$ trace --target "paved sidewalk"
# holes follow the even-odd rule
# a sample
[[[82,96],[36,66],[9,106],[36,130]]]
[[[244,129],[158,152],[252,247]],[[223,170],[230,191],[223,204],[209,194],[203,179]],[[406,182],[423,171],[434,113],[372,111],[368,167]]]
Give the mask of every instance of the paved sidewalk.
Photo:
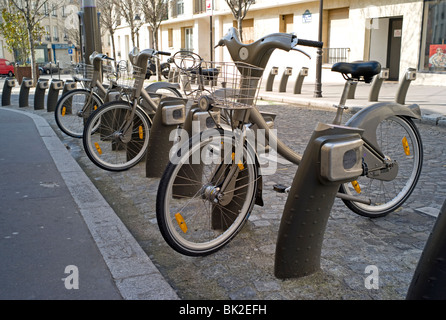
[[[280,79],[276,79],[272,91],[265,91],[266,81],[263,81],[262,88],[259,93],[258,99],[277,101],[285,103],[303,106],[327,108],[332,108],[333,104],[338,104],[344,87],[344,83],[322,83],[322,98],[314,98],[315,84],[303,82],[301,94],[294,94],[294,82],[289,80],[285,92],[279,92]],[[411,84],[406,95],[406,104],[418,104],[421,109],[423,120],[432,124],[446,126],[446,86],[435,86],[417,85]],[[358,83],[355,93],[354,99],[348,99],[346,104],[349,108],[354,109],[362,108],[376,102],[369,102],[369,96],[372,84]],[[400,84],[396,82],[384,82],[380,90],[378,102],[383,102],[394,101]]]
[[[272,274],[276,236],[286,196],[271,191],[272,184],[291,183],[297,166],[279,163],[277,175],[265,177],[264,207],[256,207],[243,231],[223,250],[211,256],[200,258],[184,257],[172,251],[162,239],[157,228],[154,208],[158,179],[146,179],[143,163],[125,172],[113,173],[98,169],[86,157],[78,139],[56,134],[53,113],[32,110],[33,88],[30,92],[30,107],[18,108],[19,87],[14,88],[11,107],[0,108],[0,167],[2,178],[0,185],[0,298],[9,299],[170,299],[275,299],[283,300],[306,299],[404,299],[415,266],[434,221],[437,209],[445,196],[444,181],[446,165],[442,159],[443,145],[437,147],[438,140],[443,138],[445,129],[430,125],[444,126],[446,87],[410,86],[406,102],[420,104],[423,115],[421,127],[426,150],[426,165],[419,185],[408,203],[396,213],[379,220],[366,219],[353,214],[339,201],[335,204],[326,233],[326,245],[323,252],[322,271],[305,279],[278,280]],[[305,147],[307,134],[315,127],[311,120],[325,121],[332,118],[331,112],[309,110],[298,106],[329,108],[339,100],[343,84],[323,84],[323,98],[313,99],[314,84],[304,84],[302,95],[293,95],[291,81],[286,93],[260,91],[260,97],[265,100],[282,101],[284,106],[266,103],[261,109],[278,113],[277,122],[285,141],[299,150]],[[61,231],[55,234],[48,232],[30,242],[18,237],[26,233],[15,227],[12,212],[26,212],[22,209],[21,192],[28,191],[27,195],[45,203],[45,210],[28,203],[28,215],[17,222],[30,223],[28,217],[37,212],[47,212],[48,229]],[[14,150],[18,159],[34,160],[37,164],[22,174],[22,179],[13,180],[12,167],[6,167],[6,150]],[[364,267],[375,264],[379,266],[382,283],[379,291],[364,289]],[[2,256],[4,252],[18,260],[21,250],[2,250],[10,245],[8,241],[16,241],[16,248],[31,247],[19,273],[12,277],[13,265]],[[62,279],[68,276],[63,270],[69,264],[79,268],[79,290],[66,290]],[[365,105],[369,87],[360,83],[356,92],[356,99],[348,101],[347,106],[360,108]],[[384,83],[380,101],[392,101],[398,84]],[[10,137],[13,131],[9,127],[20,128],[20,142],[14,142]],[[48,255],[60,261],[48,269],[44,263]],[[33,279],[33,269],[48,270],[43,279],[39,273]],[[3,283],[15,288],[4,298]],[[297,123],[303,131],[301,140],[293,131]],[[19,127],[12,120],[19,113],[21,117]],[[4,216],[8,216],[10,223],[3,226]],[[52,179],[31,178],[39,174]],[[4,206],[3,195],[12,203]],[[85,244],[75,246],[70,242],[81,241]],[[34,121],[24,120],[24,112]],[[30,289],[36,290],[34,294],[26,296]],[[45,165],[38,168],[38,161],[44,161]],[[67,227],[67,216],[77,217],[71,219]],[[9,177],[9,182],[5,183],[2,176]],[[41,227],[37,220],[33,226]],[[67,236],[67,228],[73,235]],[[12,296],[15,291],[20,297]]]
[[[90,299],[179,299],[174,290],[170,287],[121,221],[66,149],[45,119],[37,115],[10,109],[0,108],[0,299],[6,300]]]

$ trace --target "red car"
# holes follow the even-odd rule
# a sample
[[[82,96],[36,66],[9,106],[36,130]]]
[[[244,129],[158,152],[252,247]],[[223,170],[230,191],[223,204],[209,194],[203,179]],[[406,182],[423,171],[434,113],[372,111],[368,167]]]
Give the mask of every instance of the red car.
[[[0,74],[3,75],[7,75],[11,78],[14,74],[14,69],[13,64],[9,61],[5,59],[0,59]]]

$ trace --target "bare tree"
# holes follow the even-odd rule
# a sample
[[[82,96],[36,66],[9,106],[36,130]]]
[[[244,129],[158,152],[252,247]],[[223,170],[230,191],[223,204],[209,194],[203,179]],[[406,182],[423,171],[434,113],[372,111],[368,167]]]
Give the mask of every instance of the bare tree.
[[[167,1],[163,0],[138,0],[144,16],[144,22],[149,24],[149,28],[151,32],[152,36],[152,41],[151,46],[154,50],[158,50],[158,33],[161,22],[167,17],[168,11],[168,5]],[[156,59],[156,64],[157,76],[159,82],[161,79],[160,64],[158,59]]]
[[[158,33],[161,22],[167,17],[168,9],[168,5],[167,1],[163,0],[138,0],[144,16],[144,22],[149,24],[150,31],[151,31],[153,36],[152,39],[152,45],[151,43],[153,49],[158,50]]]
[[[139,30],[143,23],[140,17],[141,9],[138,0],[119,0],[115,2],[118,6],[120,14],[122,15],[128,24],[130,29],[132,44],[134,46],[139,47]],[[136,36],[136,41],[134,40]]]
[[[237,22],[237,28],[239,31],[240,37],[240,39],[243,43],[243,37],[242,22],[246,15],[251,5],[251,4],[255,2],[255,0],[225,0],[229,7],[233,15]]]
[[[11,3],[16,7],[18,11],[22,13],[25,20],[25,27],[28,33],[28,40],[30,45],[31,59],[31,64],[33,84],[35,86],[37,82],[36,60],[35,57],[35,32],[39,27],[39,23],[45,15],[41,14],[41,8],[50,1],[46,0],[11,0]]]
[[[101,14],[100,17],[100,22],[103,27],[109,32],[111,39],[113,59],[117,60],[116,49],[114,37],[115,32],[119,24],[119,9],[118,5],[115,1],[105,0],[98,0],[97,7]]]

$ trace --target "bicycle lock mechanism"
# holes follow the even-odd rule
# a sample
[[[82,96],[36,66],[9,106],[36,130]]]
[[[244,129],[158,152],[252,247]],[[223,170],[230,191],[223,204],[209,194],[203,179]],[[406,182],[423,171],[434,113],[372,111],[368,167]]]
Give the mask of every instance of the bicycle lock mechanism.
[[[284,209],[280,225],[276,247],[275,264],[275,275],[279,278],[290,278],[307,276],[319,270],[322,244],[327,223],[332,206],[338,190],[341,184],[353,180],[362,174],[362,129],[329,124],[319,123],[312,135],[305,151],[291,187]]]

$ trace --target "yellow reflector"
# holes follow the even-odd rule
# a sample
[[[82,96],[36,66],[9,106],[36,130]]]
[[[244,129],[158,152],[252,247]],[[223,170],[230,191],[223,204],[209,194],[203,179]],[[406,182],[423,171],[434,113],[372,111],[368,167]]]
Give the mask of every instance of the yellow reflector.
[[[407,138],[405,136],[402,140],[402,142],[405,154],[408,156],[410,155],[410,149]]]
[[[102,155],[102,151],[98,143],[96,142],[95,141],[95,146],[97,150],[97,152],[101,155]]]
[[[139,138],[142,140],[144,136],[143,131],[143,127],[141,126],[139,126]]]
[[[67,107],[63,106],[61,114],[63,115],[61,116],[65,116],[66,112],[66,108]]]
[[[175,214],[175,218],[182,231],[185,233],[187,232],[187,227],[186,223],[184,219],[180,213],[176,213],[178,214]]]
[[[358,194],[361,193],[361,189],[358,182],[355,180],[356,181],[352,181],[351,183],[355,190]]]
[[[94,110],[97,110],[98,106],[96,104],[94,107]]]
[[[243,170],[244,168],[244,166],[242,162],[240,161],[239,160],[238,166],[240,170]]]

